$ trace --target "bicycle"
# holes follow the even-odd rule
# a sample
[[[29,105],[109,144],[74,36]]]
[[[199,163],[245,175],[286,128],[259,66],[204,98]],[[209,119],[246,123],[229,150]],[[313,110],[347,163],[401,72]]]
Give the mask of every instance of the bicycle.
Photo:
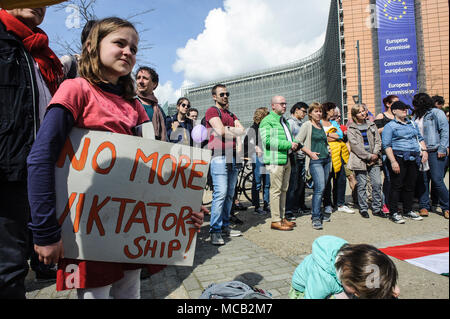
[[[253,176],[252,163],[248,161],[250,160],[248,158],[244,158],[244,162],[241,169],[239,171],[238,177],[238,181],[236,187],[236,192],[237,196],[235,197],[239,200],[243,192],[245,197],[248,201],[252,202],[252,192]],[[246,173],[244,172],[249,171]]]
[[[242,193],[248,201],[252,202],[252,190],[253,174],[251,162],[246,158],[244,158],[244,162],[239,170],[237,183],[235,191],[237,194],[237,199],[240,199]],[[212,204],[212,198],[205,199],[205,195],[209,191],[213,192],[214,190],[211,176],[209,171],[208,173],[207,182],[205,188],[204,196],[202,202],[202,204],[206,206]]]

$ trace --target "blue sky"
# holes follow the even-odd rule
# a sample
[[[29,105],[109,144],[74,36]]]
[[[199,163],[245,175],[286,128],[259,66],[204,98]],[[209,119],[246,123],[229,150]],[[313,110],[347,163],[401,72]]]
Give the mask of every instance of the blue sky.
[[[100,18],[111,16],[127,17],[150,8],[155,10],[131,21],[138,22],[137,29],[149,29],[141,35],[141,43],[147,46],[151,43],[152,49],[141,52],[138,62],[143,60],[156,69],[160,77],[160,86],[155,93],[161,102],[174,102],[180,95],[180,89],[183,85],[194,84],[267,68],[295,61],[313,53],[321,47],[324,40],[330,0],[150,0],[146,1],[132,0],[123,1],[115,0],[97,0],[94,13]],[[64,52],[57,44],[58,37],[74,43],[78,42],[81,29],[68,29],[66,21],[72,11],[67,13],[63,10],[57,11],[51,6],[41,27],[49,35],[51,47],[58,53]]]

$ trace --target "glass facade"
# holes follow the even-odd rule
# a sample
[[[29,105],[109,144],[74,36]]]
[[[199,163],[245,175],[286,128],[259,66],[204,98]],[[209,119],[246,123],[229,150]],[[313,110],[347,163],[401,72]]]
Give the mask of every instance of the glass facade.
[[[182,94],[191,100],[191,105],[199,110],[201,120],[207,109],[214,104],[211,92],[213,86],[219,83],[226,85],[230,95],[230,111],[237,116],[244,127],[249,127],[253,122],[253,115],[255,110],[260,107],[268,107],[270,111],[271,98],[276,95],[284,96],[288,104],[288,111],[285,115],[287,118],[291,106],[298,102],[302,101],[309,104],[315,101],[323,102],[332,101],[341,106],[342,102],[340,50],[339,45],[338,13],[337,3],[332,1],[326,40],[324,46],[313,54],[296,62],[278,67],[214,81],[191,87],[184,88]]]
[[[317,52],[308,57],[287,65],[229,78],[221,79],[193,87],[187,87],[182,90],[183,95],[189,98],[193,107],[199,110],[199,119],[203,117],[206,110],[213,105],[211,90],[214,85],[221,83],[226,85],[230,93],[230,110],[237,115],[243,125],[248,128],[252,123],[254,109],[264,106],[270,108],[271,96],[282,95],[287,99],[288,109],[297,102],[302,101],[309,104],[314,101],[323,102],[327,101],[334,102],[340,109],[345,121],[348,117],[350,107],[354,104],[353,100],[359,93],[358,82],[356,42],[360,42],[361,86],[362,102],[366,103],[369,109],[374,115],[381,112],[381,100],[377,28],[373,26],[373,8],[376,0],[331,0],[325,43]],[[431,95],[438,94],[444,96],[448,105],[449,64],[448,60],[448,13],[449,4],[443,0],[435,0],[419,1],[415,0],[415,4],[418,47],[418,84],[420,92],[427,92]]]

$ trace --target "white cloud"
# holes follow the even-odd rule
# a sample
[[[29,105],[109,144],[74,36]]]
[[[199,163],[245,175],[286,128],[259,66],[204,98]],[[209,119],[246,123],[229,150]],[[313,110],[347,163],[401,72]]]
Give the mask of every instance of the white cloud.
[[[224,9],[217,9],[211,10],[205,20],[205,29],[194,39],[189,39],[184,47],[177,50],[178,57],[173,66],[174,72],[183,72],[185,81],[183,85],[198,83],[268,68],[296,61],[315,52],[322,46],[324,42],[330,4],[330,0],[224,0]],[[156,92],[158,99],[163,100],[167,95],[170,102],[177,99],[180,95],[180,90],[175,91],[172,87],[172,82],[168,81]]]
[[[161,105],[168,101],[169,104],[177,102],[176,101],[182,96],[181,88],[184,87],[194,84],[193,82],[186,80],[184,80],[180,88],[176,89],[173,86],[173,82],[169,80],[163,84],[159,84],[154,93],[158,100]]]
[[[226,77],[292,62],[312,54],[322,46],[325,36],[330,0],[224,0],[224,9],[215,9],[210,12],[205,21],[205,30],[194,39],[190,39],[183,48],[177,50],[178,59],[173,66],[174,72],[184,72],[185,79],[196,83]]]
[[[178,99],[179,98],[180,90],[175,90],[173,87],[173,82],[171,81],[167,81],[166,83],[162,84],[160,83],[156,89],[154,93],[156,97],[157,97],[160,104],[164,104],[167,100],[170,103],[172,103]]]

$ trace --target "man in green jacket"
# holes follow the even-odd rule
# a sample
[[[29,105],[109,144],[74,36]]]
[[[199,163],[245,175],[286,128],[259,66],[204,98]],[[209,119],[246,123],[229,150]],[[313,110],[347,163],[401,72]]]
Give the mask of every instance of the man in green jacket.
[[[268,171],[269,171],[271,184],[270,189],[270,206],[272,217],[271,229],[286,231],[292,230],[296,226],[295,222],[290,222],[285,219],[285,205],[291,169],[290,158],[298,150],[300,145],[294,141],[290,131],[289,123],[284,119],[283,115],[286,111],[286,99],[281,96],[274,96],[271,101],[272,111],[262,121],[260,125],[260,131],[264,152],[264,162]]]

